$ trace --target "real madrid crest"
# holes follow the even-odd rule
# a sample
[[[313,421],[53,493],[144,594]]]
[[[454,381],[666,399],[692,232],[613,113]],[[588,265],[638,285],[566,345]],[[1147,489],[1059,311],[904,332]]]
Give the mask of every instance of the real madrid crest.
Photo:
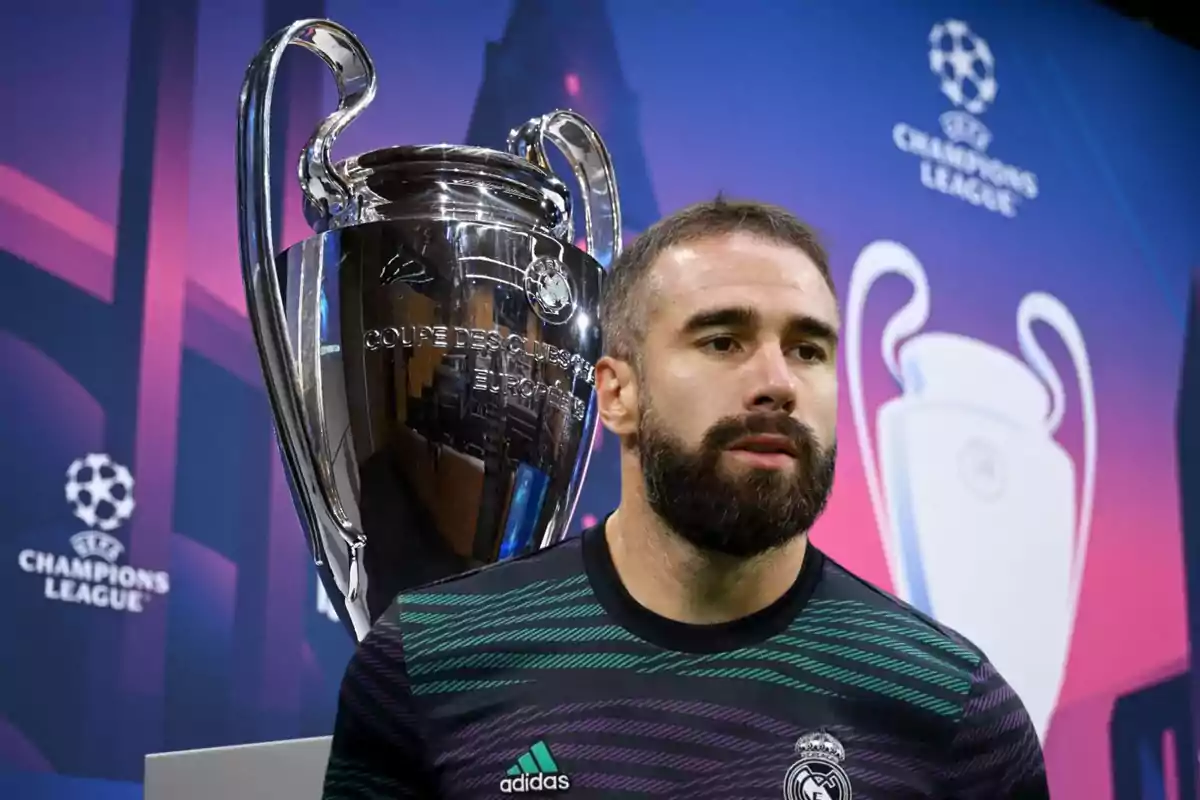
[[[549,324],[559,325],[567,322],[573,315],[576,306],[575,295],[567,269],[559,260],[547,257],[540,257],[531,262],[525,272],[524,287],[530,306],[538,317]]]
[[[799,758],[787,771],[784,780],[784,800],[852,800],[852,791],[848,776],[842,765],[846,757],[844,748],[838,740],[824,731],[804,735],[796,741],[795,750]]]

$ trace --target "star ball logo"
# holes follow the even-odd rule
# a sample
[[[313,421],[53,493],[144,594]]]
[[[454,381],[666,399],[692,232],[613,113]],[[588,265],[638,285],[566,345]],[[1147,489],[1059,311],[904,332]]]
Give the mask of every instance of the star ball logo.
[[[47,600],[139,614],[154,596],[168,594],[170,586],[169,574],[164,571],[144,569],[121,563],[126,546],[111,533],[131,518],[136,506],[133,492],[134,480],[128,468],[112,460],[108,455],[94,453],[73,461],[66,474],[65,495],[73,515],[88,527],[69,538],[70,554],[28,549],[20,550],[17,564],[23,572],[43,577],[43,595]]]
[[[996,74],[996,59],[987,41],[974,32],[965,21],[948,19],[933,25],[929,35],[929,67],[946,99],[955,107],[939,116],[941,135],[933,134],[904,122],[897,123],[892,130],[893,143],[899,150],[920,158],[920,181],[927,188],[1008,218],[1015,217],[1022,202],[1035,200],[1039,193],[1038,178],[1033,172],[1011,165],[987,153],[994,135],[979,118],[996,100],[1000,89]]]

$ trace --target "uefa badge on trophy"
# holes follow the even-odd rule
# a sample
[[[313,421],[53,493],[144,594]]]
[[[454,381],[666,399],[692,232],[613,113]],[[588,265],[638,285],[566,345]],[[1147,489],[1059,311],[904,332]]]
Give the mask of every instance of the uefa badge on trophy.
[[[598,313],[604,267],[620,249],[620,207],[611,159],[595,128],[574,111],[553,111],[511,132],[507,152],[452,145],[386,147],[334,162],[330,154],[335,137],[371,103],[377,76],[365,47],[348,30],[328,20],[302,20],[273,35],[248,68],[239,103],[238,184],[240,250],[250,318],[294,499],[325,589],[345,624],[359,640],[399,591],[541,548],[565,538],[586,470],[594,428],[594,364],[602,352]],[[271,234],[270,102],[283,50],[293,43],[316,53],[337,76],[339,107],[320,124],[300,156],[299,176],[312,236],[277,255]],[[546,146],[558,147],[578,179],[586,233],[586,252],[573,245],[575,212],[568,186],[550,170]]]

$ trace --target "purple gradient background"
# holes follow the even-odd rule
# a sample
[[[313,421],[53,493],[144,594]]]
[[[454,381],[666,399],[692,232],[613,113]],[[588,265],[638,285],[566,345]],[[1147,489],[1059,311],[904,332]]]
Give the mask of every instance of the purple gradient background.
[[[1115,697],[1185,667],[1188,655],[1172,422],[1189,270],[1200,257],[1200,174],[1197,54],[1082,3],[974,7],[967,19],[996,52],[1001,93],[984,119],[996,136],[991,153],[1037,173],[1042,194],[1011,221],[921,188],[915,158],[894,149],[890,129],[901,120],[932,132],[947,105],[929,72],[924,48],[931,24],[963,10],[953,3],[734,4],[701,0],[686,4],[608,0],[623,78],[639,98],[641,143],[661,212],[723,192],[782,203],[821,228],[833,253],[835,278],[843,293],[853,259],[871,240],[896,238],[919,255],[933,287],[930,329],[962,332],[1016,352],[1016,304],[1030,290],[1048,291],[1067,303],[1084,332],[1093,362],[1100,423],[1100,453],[1092,543],[1066,683],[1046,747],[1056,798],[1110,798],[1106,721]],[[233,163],[236,97],[246,63],[266,36],[264,3],[209,0],[198,5],[194,62],[164,71],[147,246],[142,343],[136,357],[135,447],[125,455],[137,475],[139,510],[127,535],[130,562],[171,569],[172,592],[139,618],[42,605],[36,583],[14,570],[15,551],[28,542],[57,551],[76,530],[60,494],[66,465],[87,451],[104,450],[111,413],[48,355],[18,338],[13,295],[29,283],[0,271],[0,363],[10,380],[0,390],[0,444],[26,492],[7,494],[0,596],[12,612],[0,626],[5,679],[0,698],[1,797],[100,797],[105,778],[136,782],[142,752],[326,732],[349,642],[338,626],[316,613],[314,581],[273,443],[244,310],[237,256]],[[19,4],[9,12],[10,36],[0,58],[0,107],[17,109],[0,138],[0,247],[81,296],[97,315],[114,302],[132,2]],[[338,143],[340,156],[393,143],[462,141],[481,85],[485,44],[503,35],[510,4],[486,1],[372,3],[328,0],[325,13],[361,35],[382,76],[378,100]],[[890,585],[843,396],[841,457],[834,501],[815,536],[821,545],[875,583]],[[907,287],[885,280],[871,296],[863,340],[869,410],[897,393],[874,349],[883,324],[907,297]],[[601,514],[615,500],[613,443],[600,440],[579,512]],[[1078,392],[1066,354],[1050,334],[1041,339],[1067,383],[1068,412],[1058,439],[1079,459]],[[67,342],[99,335],[55,306],[39,310]],[[280,247],[305,237],[292,189]],[[102,384],[106,369],[100,349],[89,362]],[[84,784],[49,772],[96,778]]]

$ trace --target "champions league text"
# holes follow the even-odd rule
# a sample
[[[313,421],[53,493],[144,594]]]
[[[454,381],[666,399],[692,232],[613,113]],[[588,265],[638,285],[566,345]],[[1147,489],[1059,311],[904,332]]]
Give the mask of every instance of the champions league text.
[[[1011,218],[1016,216],[1018,206],[1022,199],[1033,200],[1040,194],[1037,177],[1034,173],[1008,164],[970,147],[949,142],[903,123],[897,123],[893,129],[893,142],[899,150],[920,157],[920,179],[926,188],[961,199],[971,204]]]
[[[26,549],[18,553],[18,564],[24,572],[44,576],[44,595],[47,599],[135,613],[143,612],[146,603],[152,596],[167,594],[170,588],[169,573],[143,569],[34,550]]]

